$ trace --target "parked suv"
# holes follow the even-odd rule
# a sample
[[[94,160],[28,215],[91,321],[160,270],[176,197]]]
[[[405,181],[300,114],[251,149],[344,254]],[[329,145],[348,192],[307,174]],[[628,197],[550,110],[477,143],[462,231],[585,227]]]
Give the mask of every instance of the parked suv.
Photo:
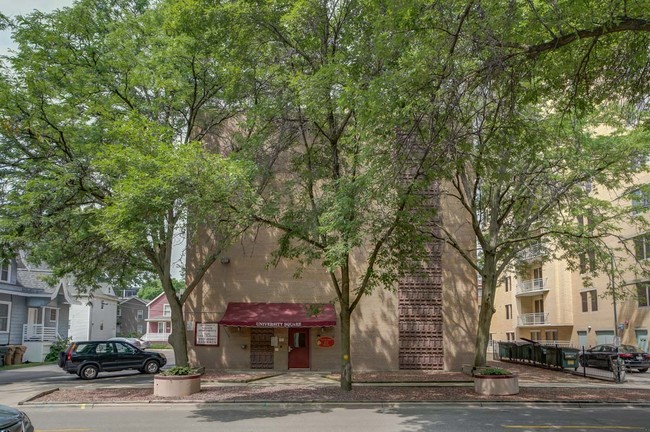
[[[58,365],[68,373],[79,375],[83,379],[89,380],[96,378],[99,372],[108,371],[116,371],[128,369],[136,369],[143,373],[156,374],[166,363],[166,357],[160,353],[143,351],[128,343],[120,341],[87,341],[73,343],[60,353]]]

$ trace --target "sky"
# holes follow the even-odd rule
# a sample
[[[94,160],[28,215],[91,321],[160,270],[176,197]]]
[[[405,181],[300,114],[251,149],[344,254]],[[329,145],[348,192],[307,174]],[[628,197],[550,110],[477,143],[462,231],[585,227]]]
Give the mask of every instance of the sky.
[[[27,14],[35,10],[47,12],[67,6],[73,5],[73,0],[0,0],[0,12],[5,15],[9,16],[22,15]],[[0,55],[5,55],[9,53],[9,49],[15,47],[11,39],[11,35],[9,31],[0,31]]]

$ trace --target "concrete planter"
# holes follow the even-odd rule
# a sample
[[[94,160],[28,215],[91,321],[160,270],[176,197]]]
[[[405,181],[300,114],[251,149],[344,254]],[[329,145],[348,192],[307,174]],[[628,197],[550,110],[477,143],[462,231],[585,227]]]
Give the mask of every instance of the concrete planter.
[[[514,395],[519,393],[518,376],[516,375],[474,375],[474,387],[476,393],[484,395],[497,395],[501,396],[506,395]]]
[[[176,375],[172,376],[156,375],[154,377],[154,396],[167,397],[174,397],[191,395],[200,391],[201,375],[196,374],[194,375]]]

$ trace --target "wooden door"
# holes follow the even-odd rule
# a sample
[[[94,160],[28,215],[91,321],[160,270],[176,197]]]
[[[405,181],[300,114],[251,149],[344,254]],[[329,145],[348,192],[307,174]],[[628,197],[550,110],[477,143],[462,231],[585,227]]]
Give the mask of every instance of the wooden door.
[[[253,369],[274,369],[274,348],[271,344],[271,339],[274,334],[274,329],[260,328],[252,328],[251,331],[250,351],[251,367]]]
[[[288,368],[309,368],[309,329],[305,328],[289,328],[289,347]]]

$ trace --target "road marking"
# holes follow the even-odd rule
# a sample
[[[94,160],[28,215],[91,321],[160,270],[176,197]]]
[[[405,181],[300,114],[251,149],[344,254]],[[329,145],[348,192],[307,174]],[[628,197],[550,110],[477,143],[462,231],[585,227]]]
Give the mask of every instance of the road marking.
[[[593,429],[616,430],[632,430],[647,431],[647,429],[643,427],[629,426],[606,426],[570,425],[561,426],[557,425],[502,425],[503,428],[516,429],[553,429],[557,430],[566,429]]]

